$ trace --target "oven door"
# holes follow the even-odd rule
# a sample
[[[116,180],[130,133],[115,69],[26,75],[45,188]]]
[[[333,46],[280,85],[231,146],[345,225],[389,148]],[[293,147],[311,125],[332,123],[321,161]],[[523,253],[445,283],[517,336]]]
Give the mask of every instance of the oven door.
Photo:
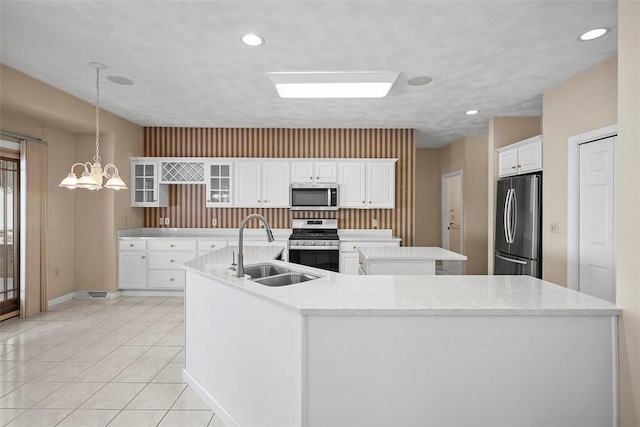
[[[333,248],[310,248],[312,247],[302,249],[298,247],[289,247],[289,262],[295,263],[311,267],[324,269],[330,271],[339,272],[339,250],[337,247]]]

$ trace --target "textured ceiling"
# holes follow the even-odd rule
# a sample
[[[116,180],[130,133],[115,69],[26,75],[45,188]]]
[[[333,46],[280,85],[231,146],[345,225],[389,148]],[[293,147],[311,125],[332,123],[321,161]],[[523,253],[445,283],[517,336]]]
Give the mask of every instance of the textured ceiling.
[[[542,92],[617,53],[617,2],[581,0],[415,1],[104,1],[1,1],[0,6],[1,41],[0,62],[91,103],[95,97],[95,74],[88,62],[98,61],[109,67],[102,74],[124,76],[135,80],[135,86],[120,86],[103,79],[101,85],[101,107],[142,126],[229,127],[416,128],[418,147],[438,147],[466,135],[486,134],[491,116],[541,115]],[[387,98],[336,100],[279,99],[266,73],[285,71],[396,71],[401,73]],[[586,30],[603,26],[611,27],[613,31],[601,39],[586,43],[577,41],[577,36]],[[245,46],[240,42],[241,35],[250,32],[259,33],[267,42],[259,48]],[[408,78],[422,75],[432,76],[433,82],[420,88],[407,85]],[[477,116],[465,116],[468,109],[481,110]]]

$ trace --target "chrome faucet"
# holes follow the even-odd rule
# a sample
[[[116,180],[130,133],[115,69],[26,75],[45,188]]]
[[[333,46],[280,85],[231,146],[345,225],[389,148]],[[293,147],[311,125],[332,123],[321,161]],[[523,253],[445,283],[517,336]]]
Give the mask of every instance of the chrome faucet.
[[[273,234],[267,221],[265,217],[261,215],[257,214],[251,214],[242,220],[239,226],[239,232],[238,255],[236,271],[236,277],[244,277],[243,254],[243,231],[246,223],[252,219],[257,219],[261,221],[264,225],[266,229],[267,237],[268,242],[273,242],[274,240]]]

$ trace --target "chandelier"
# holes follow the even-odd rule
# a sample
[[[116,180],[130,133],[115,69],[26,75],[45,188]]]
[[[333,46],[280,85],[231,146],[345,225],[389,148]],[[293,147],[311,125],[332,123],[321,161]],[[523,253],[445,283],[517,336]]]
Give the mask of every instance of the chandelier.
[[[119,175],[118,168],[112,163],[107,164],[103,169],[101,163],[101,159],[99,151],[99,84],[100,70],[107,67],[102,64],[93,62],[89,64],[96,69],[96,120],[95,155],[93,158],[93,165],[89,162],[83,163],[76,163],[71,166],[71,170],[67,177],[63,179],[59,186],[72,189],[79,188],[99,191],[101,188],[109,188],[114,190],[127,189],[126,185]],[[79,179],[73,171],[76,166],[83,166],[84,169]],[[103,178],[107,179],[106,185],[102,186]],[[111,174],[107,171],[114,170]]]

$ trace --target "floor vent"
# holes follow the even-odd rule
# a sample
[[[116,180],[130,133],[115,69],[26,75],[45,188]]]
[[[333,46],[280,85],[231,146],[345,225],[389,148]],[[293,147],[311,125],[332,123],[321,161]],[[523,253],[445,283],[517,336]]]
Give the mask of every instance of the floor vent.
[[[108,291],[77,291],[76,294],[75,298],[80,299],[106,299],[108,296]]]

